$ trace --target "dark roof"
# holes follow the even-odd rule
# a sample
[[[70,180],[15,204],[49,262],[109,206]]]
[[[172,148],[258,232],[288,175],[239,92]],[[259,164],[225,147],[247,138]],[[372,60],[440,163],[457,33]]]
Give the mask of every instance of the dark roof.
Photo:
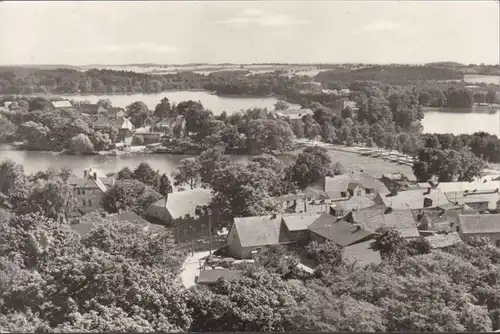
[[[106,116],[99,115],[96,121],[93,122],[93,126],[96,127],[104,127],[112,124],[112,122],[110,118]]]
[[[351,245],[345,247],[343,253],[343,258],[350,262],[355,262],[362,266],[372,264],[377,264],[382,262],[381,256],[379,251],[375,249],[374,241],[371,240],[366,241]]]
[[[405,238],[417,237],[421,234],[419,234],[415,220],[411,210],[394,210],[385,214],[385,210],[377,209],[363,209],[365,210],[352,211],[351,215],[354,223],[360,224],[365,230],[376,232],[380,229],[387,228],[391,228],[400,232],[402,237]]]
[[[354,210],[358,210],[367,208],[375,206],[377,204],[370,197],[365,195],[366,196],[357,196],[353,197],[348,200],[344,201],[340,201],[336,203],[334,209],[339,211],[340,213],[344,215]]]
[[[276,245],[279,243],[280,229],[282,219],[281,215],[274,218],[270,215],[265,216],[259,216],[238,218],[234,218],[234,222],[232,228],[235,228],[238,234],[240,241],[242,247],[249,247],[271,245]]]
[[[132,223],[135,222],[139,223],[141,225],[146,225],[146,226],[150,224],[149,222],[135,213],[131,211],[126,211],[128,212],[123,212],[119,214],[112,216],[111,217],[117,220],[122,221],[127,221]]]
[[[500,233],[500,214],[475,214],[473,215],[459,215],[459,222],[461,229],[462,234],[488,233]]]
[[[100,189],[100,188],[96,183],[94,179],[90,178],[80,178],[75,176],[71,176],[68,180],[67,183],[72,186],[76,188],[95,189]]]
[[[81,106],[84,113],[95,114],[97,113],[99,109],[99,105],[95,104],[85,103],[87,104],[82,104],[82,106]],[[104,110],[106,109],[102,108],[100,109]]]
[[[239,270],[221,269],[216,269],[212,270],[201,270],[198,279],[197,284],[215,284],[219,278],[223,278],[224,280],[231,281],[236,280],[243,277],[243,272]]]
[[[88,233],[93,229],[97,227],[95,224],[91,223],[81,223],[79,224],[71,225],[70,228],[76,232],[82,237],[86,235]]]
[[[334,217],[326,213],[320,216],[314,223],[310,225],[308,229],[313,232],[326,239],[336,243],[342,246],[347,246],[353,244],[366,238],[373,234],[372,232],[361,229],[357,229],[357,227],[343,220],[337,221],[335,217]]]

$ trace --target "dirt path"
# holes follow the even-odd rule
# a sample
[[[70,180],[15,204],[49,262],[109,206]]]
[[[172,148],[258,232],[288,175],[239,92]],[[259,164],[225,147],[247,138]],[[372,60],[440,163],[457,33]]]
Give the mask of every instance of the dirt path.
[[[200,268],[200,260],[208,256],[210,251],[205,251],[203,252],[197,252],[192,255],[188,256],[188,257],[184,262],[181,268],[181,272],[180,276],[183,284],[185,288],[189,288],[195,285],[195,276],[199,276]]]

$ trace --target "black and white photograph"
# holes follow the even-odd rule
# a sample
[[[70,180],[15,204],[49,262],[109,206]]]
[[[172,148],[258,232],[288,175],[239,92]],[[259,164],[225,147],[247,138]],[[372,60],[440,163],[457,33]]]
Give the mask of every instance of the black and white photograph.
[[[305,0],[291,1],[0,1],[0,333],[308,332],[500,332],[500,2],[495,0],[445,1]]]

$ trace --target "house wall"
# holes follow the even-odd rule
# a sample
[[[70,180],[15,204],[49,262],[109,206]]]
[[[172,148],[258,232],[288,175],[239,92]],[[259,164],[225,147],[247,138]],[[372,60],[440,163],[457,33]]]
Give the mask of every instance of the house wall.
[[[235,258],[242,259],[244,258],[243,250],[241,246],[241,244],[236,228],[235,229],[234,226],[230,229],[227,239],[228,252],[231,256]]]
[[[156,206],[157,205],[152,205],[146,210],[145,214],[146,216],[151,217],[157,220],[163,224],[167,226],[172,226],[173,222],[173,220],[168,210],[164,207]]]
[[[73,191],[74,196],[76,201],[76,207],[81,208],[87,210],[98,210],[103,208],[102,203],[105,196],[104,192],[103,192],[98,188],[83,188],[75,187]]]
[[[126,139],[124,138],[128,138],[132,136],[132,133],[130,129],[119,129],[118,134],[118,136],[122,141]]]

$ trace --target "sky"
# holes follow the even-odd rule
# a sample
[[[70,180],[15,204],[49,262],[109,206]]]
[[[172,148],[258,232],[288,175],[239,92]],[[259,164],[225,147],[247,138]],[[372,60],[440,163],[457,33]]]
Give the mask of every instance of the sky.
[[[500,60],[500,47],[499,2],[494,0],[452,1],[308,1],[187,1],[183,2],[129,1],[81,1],[23,2],[9,1],[0,3],[0,65],[37,64],[66,64],[70,65],[155,63],[160,64],[210,63],[318,63],[423,63],[437,61],[455,61],[467,64],[472,63],[498,64]]]

